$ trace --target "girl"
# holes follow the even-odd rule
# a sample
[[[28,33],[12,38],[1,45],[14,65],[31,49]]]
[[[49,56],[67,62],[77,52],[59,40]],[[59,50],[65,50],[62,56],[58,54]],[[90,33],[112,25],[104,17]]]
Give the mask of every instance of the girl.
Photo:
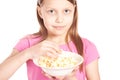
[[[28,80],[55,80],[53,79],[60,80],[100,80],[98,66],[98,60],[99,56],[96,48],[94,44],[88,40],[80,37],[77,31],[77,19],[78,17],[77,4],[76,0],[38,0],[37,5],[37,17],[40,25],[40,29],[39,32],[36,33],[31,35],[26,36],[19,41],[14,48],[11,55],[2,63],[0,65],[0,80],[6,80],[10,78],[14,73],[22,64],[26,62],[27,64]],[[84,61],[82,65],[77,68],[71,73],[65,76],[51,76],[45,73],[38,67],[33,63],[33,59],[43,55],[53,57],[53,58],[57,56],[60,52],[61,49],[67,51],[75,52],[84,57]]]

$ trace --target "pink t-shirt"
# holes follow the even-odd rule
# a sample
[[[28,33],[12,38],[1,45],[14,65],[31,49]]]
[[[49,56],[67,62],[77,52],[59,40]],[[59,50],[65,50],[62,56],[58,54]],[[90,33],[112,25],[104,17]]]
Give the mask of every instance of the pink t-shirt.
[[[91,42],[88,40],[84,38],[82,38],[83,43],[84,47],[84,58],[83,67],[83,71],[81,72],[79,72],[79,69],[76,74],[77,80],[85,80],[86,77],[85,74],[86,76],[85,71],[85,66],[95,60],[99,58],[99,55],[95,45]],[[27,70],[28,80],[51,80],[45,76],[42,72],[41,68],[35,65],[32,60],[28,60],[27,63]],[[20,40],[16,45],[17,46],[13,47],[19,51],[21,51],[34,45],[40,42],[41,38],[40,36],[36,36],[28,35],[21,39]],[[72,50],[72,52],[78,53],[77,52],[76,48],[72,41],[71,40],[69,43],[69,44]],[[62,44],[64,45],[60,45],[60,48],[66,51],[70,51],[67,45],[68,44]]]

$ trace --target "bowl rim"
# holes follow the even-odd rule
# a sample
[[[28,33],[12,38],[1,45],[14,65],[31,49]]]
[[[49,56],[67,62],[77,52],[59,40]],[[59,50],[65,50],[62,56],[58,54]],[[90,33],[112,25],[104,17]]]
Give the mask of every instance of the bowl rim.
[[[68,51],[64,51],[62,52],[67,52],[67,53],[63,55],[68,55],[68,54],[72,55],[76,55],[80,57],[80,63],[79,61],[76,65],[68,67],[59,67],[55,68],[51,67],[45,67],[38,64],[38,58],[33,59],[33,63],[39,67],[41,68],[48,69],[61,70],[73,68],[78,66],[82,64],[84,60],[82,56],[77,53]]]

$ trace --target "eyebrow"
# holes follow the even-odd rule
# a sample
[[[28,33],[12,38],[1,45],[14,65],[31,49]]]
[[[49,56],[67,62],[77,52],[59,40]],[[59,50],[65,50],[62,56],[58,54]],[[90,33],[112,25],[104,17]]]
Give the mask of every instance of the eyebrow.
[[[45,6],[46,9],[56,9],[56,7]],[[74,7],[68,6],[63,8],[66,9],[73,9],[75,7],[73,6]]]

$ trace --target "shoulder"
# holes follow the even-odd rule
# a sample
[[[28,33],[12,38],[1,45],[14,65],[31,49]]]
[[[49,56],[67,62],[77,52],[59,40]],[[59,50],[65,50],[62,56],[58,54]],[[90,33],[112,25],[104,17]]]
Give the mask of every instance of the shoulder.
[[[31,34],[27,34],[29,35],[26,35],[20,39],[19,40],[15,46],[14,48],[18,50],[19,51],[21,51],[27,48],[28,48],[33,45],[38,43],[42,38],[38,35]]]
[[[86,38],[82,38],[83,45],[85,46],[90,45],[94,45],[94,43],[88,39]]]
[[[93,42],[85,38],[82,38],[83,44],[84,57],[85,63],[86,65],[95,60],[99,58],[99,54],[96,46]]]
[[[84,49],[91,48],[96,48],[96,47],[95,43],[90,40],[86,38],[82,38],[83,45]]]
[[[34,39],[41,38],[40,35],[28,34],[26,35],[19,40],[24,39],[29,39],[27,40]]]
[[[20,40],[25,41],[27,40],[29,42],[30,46],[31,46],[36,43],[40,41],[41,41],[42,37],[39,35],[29,34],[27,35],[20,39]]]

